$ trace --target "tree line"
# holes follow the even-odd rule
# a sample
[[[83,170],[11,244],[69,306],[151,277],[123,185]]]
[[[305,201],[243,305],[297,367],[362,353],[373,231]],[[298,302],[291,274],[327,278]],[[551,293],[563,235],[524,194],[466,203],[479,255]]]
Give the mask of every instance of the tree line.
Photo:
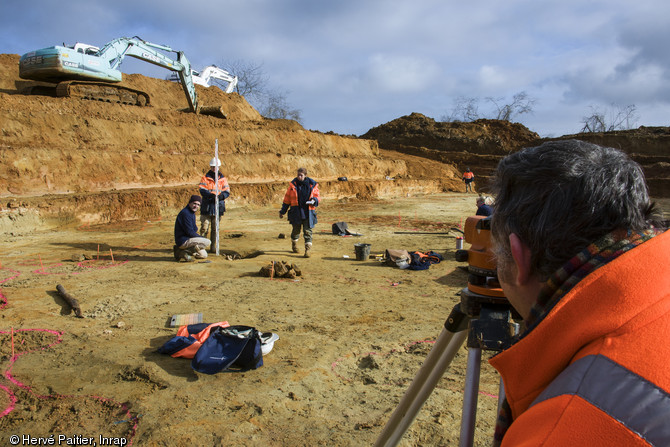
[[[491,107],[483,113],[480,109],[481,98],[460,96],[455,99],[451,111],[439,119],[444,122],[470,122],[480,119],[496,119],[511,122],[514,117],[526,114],[532,114],[537,100],[523,91],[513,95],[511,99],[507,100],[503,97],[486,97],[483,102]],[[631,129],[635,127],[638,119],[635,105],[620,106],[614,103],[605,108],[593,106],[589,107],[590,111],[587,115],[583,116],[580,122],[582,126],[579,132],[584,133],[606,132],[610,131]]]

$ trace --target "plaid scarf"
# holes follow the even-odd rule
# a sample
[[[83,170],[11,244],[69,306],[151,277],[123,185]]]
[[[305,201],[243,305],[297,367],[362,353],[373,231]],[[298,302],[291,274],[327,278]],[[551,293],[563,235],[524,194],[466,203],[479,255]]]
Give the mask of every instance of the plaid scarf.
[[[580,281],[589,274],[610,262],[622,254],[650,239],[663,230],[649,229],[637,232],[621,230],[610,233],[588,246],[554,273],[544,285],[540,292],[537,300],[530,312],[529,318],[525,321],[526,329],[519,339],[526,335],[543,320],[560,300],[564,296]],[[506,398],[501,405],[495,429],[493,447],[500,446],[504,435],[512,422],[511,408]]]

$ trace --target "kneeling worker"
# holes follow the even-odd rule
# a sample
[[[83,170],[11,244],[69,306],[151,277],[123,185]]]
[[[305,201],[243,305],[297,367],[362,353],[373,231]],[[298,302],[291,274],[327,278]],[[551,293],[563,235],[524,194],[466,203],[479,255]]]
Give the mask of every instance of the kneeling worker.
[[[200,207],[202,200],[200,196],[196,195],[192,195],[187,206],[180,211],[176,219],[174,229],[174,236],[175,240],[174,253],[175,259],[179,261],[193,261],[192,255],[198,259],[202,259],[207,258],[207,250],[211,244],[210,240],[199,235],[197,231],[195,213]]]
[[[293,228],[291,233],[292,249],[293,253],[298,253],[298,241],[300,236],[301,226],[305,242],[305,250],[304,257],[309,258],[312,245],[312,229],[317,222],[316,208],[319,204],[320,200],[320,194],[317,182],[307,176],[307,172],[305,168],[299,168],[297,172],[297,176],[291,181],[283,199],[283,204],[279,214],[280,219],[288,212],[288,219]]]

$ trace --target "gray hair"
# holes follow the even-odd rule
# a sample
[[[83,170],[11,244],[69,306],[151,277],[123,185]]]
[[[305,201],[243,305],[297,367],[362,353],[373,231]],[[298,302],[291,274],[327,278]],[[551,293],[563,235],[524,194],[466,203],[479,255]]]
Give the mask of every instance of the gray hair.
[[[495,200],[491,235],[499,270],[512,260],[509,243],[509,235],[514,232],[530,248],[532,273],[545,280],[570,259],[597,239],[616,229],[641,230],[652,227],[659,222],[649,196],[642,169],[622,151],[577,140],[562,140],[549,142],[511,154],[499,162],[494,177],[493,188]]]

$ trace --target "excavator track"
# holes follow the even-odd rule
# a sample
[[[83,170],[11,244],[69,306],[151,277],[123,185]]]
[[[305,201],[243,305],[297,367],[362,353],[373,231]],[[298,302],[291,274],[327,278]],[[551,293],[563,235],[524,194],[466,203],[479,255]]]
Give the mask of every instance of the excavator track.
[[[59,83],[56,87],[56,95],[59,97],[75,97],[83,99],[94,100],[106,102],[117,103],[141,106],[142,107],[150,105],[150,99],[148,94],[142,91],[102,82],[78,81],[65,81]]]

